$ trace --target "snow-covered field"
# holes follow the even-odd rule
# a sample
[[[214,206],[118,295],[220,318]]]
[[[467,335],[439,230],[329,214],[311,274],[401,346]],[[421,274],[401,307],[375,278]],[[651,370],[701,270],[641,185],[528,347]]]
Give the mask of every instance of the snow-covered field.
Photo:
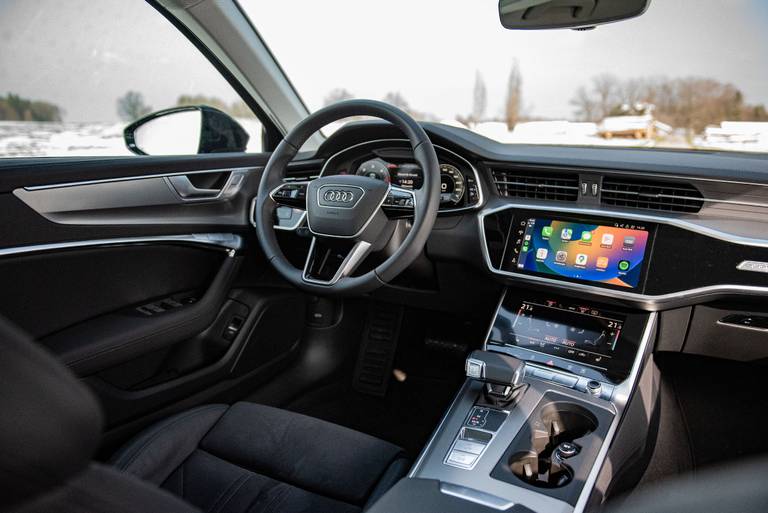
[[[126,147],[123,137],[124,123],[29,122],[14,122],[0,121],[0,157],[53,156],[107,156],[134,155]],[[239,123],[251,134],[247,151],[257,152],[261,150],[260,123],[254,119],[238,119]]]
[[[0,122],[0,157],[35,156],[98,156],[131,155],[123,140],[123,130],[124,124],[82,123],[15,122]]]
[[[671,133],[657,139],[640,139],[615,137],[608,139],[599,136],[599,126],[594,123],[577,123],[565,121],[538,121],[518,124],[512,131],[508,130],[505,123],[495,122],[480,123],[470,129],[502,143],[581,145],[600,146],[667,147],[764,152],[768,152],[768,123],[745,123],[723,122],[720,127],[710,127],[690,145],[679,134]],[[68,123],[0,122],[0,157],[49,156],[102,156],[131,155],[123,141],[123,123]],[[251,135],[248,148],[249,153],[260,151],[259,122],[254,119],[237,119]],[[323,131],[327,136],[336,130],[342,123],[327,126]],[[449,122],[453,125],[463,126],[456,122]]]

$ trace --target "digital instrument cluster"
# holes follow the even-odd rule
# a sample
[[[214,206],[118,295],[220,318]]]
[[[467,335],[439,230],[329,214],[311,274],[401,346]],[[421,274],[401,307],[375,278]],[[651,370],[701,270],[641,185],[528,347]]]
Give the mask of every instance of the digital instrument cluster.
[[[363,162],[358,166],[355,174],[384,181],[408,190],[420,189],[423,184],[423,176],[421,168],[417,164],[408,162],[391,162],[377,157]],[[473,178],[467,179],[464,175],[456,166],[446,163],[440,163],[441,181],[441,205],[448,205],[453,206],[461,204],[465,198],[465,194],[469,196],[468,203],[476,202],[478,191]]]

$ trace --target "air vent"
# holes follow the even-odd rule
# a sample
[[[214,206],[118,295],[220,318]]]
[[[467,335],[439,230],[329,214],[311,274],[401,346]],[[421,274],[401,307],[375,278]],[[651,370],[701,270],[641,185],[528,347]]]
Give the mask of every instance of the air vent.
[[[574,201],[578,200],[579,182],[578,173],[552,173],[547,171],[537,172],[532,170],[526,171],[496,168],[492,170],[493,178],[500,196],[540,200],[567,201]]]
[[[699,212],[703,205],[702,195],[696,188],[689,184],[668,182],[648,181],[609,177],[604,177],[601,192],[601,202],[606,205],[631,208],[687,213],[694,213]]]

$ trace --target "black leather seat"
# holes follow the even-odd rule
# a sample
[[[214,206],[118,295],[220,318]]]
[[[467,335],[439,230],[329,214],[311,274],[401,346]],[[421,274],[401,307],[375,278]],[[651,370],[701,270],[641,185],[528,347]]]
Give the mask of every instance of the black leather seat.
[[[344,513],[362,511],[407,472],[408,464],[398,446],[316,419],[265,406],[248,403],[203,406],[174,416],[144,431],[116,455],[110,467],[90,462],[98,443],[103,419],[95,397],[61,363],[38,347],[28,336],[0,317],[0,510],[21,513],[106,513],[281,512]]]

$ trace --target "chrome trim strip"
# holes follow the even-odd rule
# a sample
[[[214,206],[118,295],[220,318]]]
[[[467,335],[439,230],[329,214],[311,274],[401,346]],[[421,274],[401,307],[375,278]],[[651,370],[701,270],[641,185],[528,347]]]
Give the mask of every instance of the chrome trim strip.
[[[239,171],[248,172],[262,170],[264,166],[255,166],[251,167],[238,167],[191,171],[170,173],[160,173],[154,174],[91,180],[34,186],[28,186],[23,188],[24,190],[31,191],[61,188],[96,184],[129,181],[157,178],[164,178],[174,176],[197,174],[233,172]]]
[[[243,240],[239,235],[227,233],[205,233],[201,234],[169,235],[85,240],[13,247],[0,249],[0,257],[42,252],[81,248],[134,244],[173,243],[180,243],[219,247],[223,249],[238,250],[243,247]]]
[[[764,273],[768,273],[768,262],[749,260],[744,260],[736,266],[737,270]]]
[[[476,204],[468,207],[448,208],[439,208],[437,213],[446,213],[467,211],[480,209],[485,201],[484,191],[479,174],[477,170],[467,159],[456,153],[440,145],[433,144],[434,148],[441,150],[464,162],[472,171],[474,175],[476,185],[478,189],[478,200]],[[408,139],[391,138],[393,139],[376,139],[355,144],[339,151],[328,158],[323,165],[319,177],[323,176],[329,163],[338,156],[348,151],[361,146],[377,143],[386,142],[404,142],[410,144]]]
[[[742,329],[747,330],[760,332],[764,333],[768,333],[768,328],[757,327],[753,326],[739,324],[727,322],[723,322],[723,320],[719,320],[715,322],[718,325],[730,328]]]
[[[470,488],[449,483],[440,482],[439,489],[441,493],[475,503],[483,506],[502,511],[508,510],[515,505],[515,502],[504,499],[491,494]]]
[[[481,250],[486,266],[493,274],[528,282],[551,285],[557,288],[573,292],[575,290],[611,298],[638,302],[646,306],[655,306],[682,300],[727,294],[748,295],[768,295],[768,287],[727,284],[713,285],[658,295],[650,295],[604,288],[585,284],[562,281],[558,279],[501,270],[494,267],[489,255],[484,228],[485,217],[511,208],[532,209],[547,209],[551,211],[599,216],[609,216],[614,215],[621,218],[634,219],[672,225],[738,244],[768,248],[768,240],[751,239],[723,233],[693,224],[684,220],[602,210],[530,205],[513,203],[509,203],[498,207],[481,211],[478,215]]]
[[[611,424],[591,470],[585,482],[574,509],[574,513],[582,513],[585,509],[600,472],[605,462],[611,444],[621,422],[625,408],[631,395],[635,390],[638,378],[656,325],[657,313],[651,312],[641,339],[641,343],[629,376],[625,381],[615,387],[611,402],[617,407],[617,412]]]

